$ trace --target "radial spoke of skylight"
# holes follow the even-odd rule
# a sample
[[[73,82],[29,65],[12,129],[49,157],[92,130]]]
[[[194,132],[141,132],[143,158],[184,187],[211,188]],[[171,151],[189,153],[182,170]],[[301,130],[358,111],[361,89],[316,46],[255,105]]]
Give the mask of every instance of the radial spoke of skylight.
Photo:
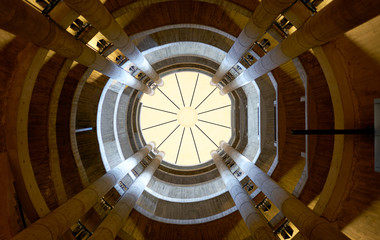
[[[205,111],[198,113],[198,115],[199,115],[210,112],[214,111],[228,107],[232,106],[230,105],[226,105],[224,106],[215,108]]]
[[[176,121],[176,119],[175,119],[173,120],[172,120],[165,122],[152,126],[142,129],[143,131],[146,130],[157,127],[170,123]]]
[[[193,132],[191,127],[190,126],[190,130],[192,137],[195,148],[199,162],[200,164],[201,162],[198,149],[197,146]]]
[[[222,140],[224,141],[228,141],[229,140],[224,137],[231,134],[231,129],[224,127],[219,126],[212,124],[207,123],[201,121],[197,122],[197,126],[201,129],[207,134],[209,138],[213,140],[213,142],[218,143]]]
[[[185,103],[181,89],[180,84],[178,80],[177,74],[175,74],[176,81],[178,86],[179,92],[180,93],[183,105],[185,108]]]
[[[158,148],[173,134],[180,126],[181,125],[177,125],[175,129],[171,132],[170,133],[157,147]]]
[[[214,144],[218,149],[218,146],[205,132],[200,128],[196,125],[195,125],[198,129],[199,130]]]
[[[159,89],[159,92],[163,94],[177,109],[181,109],[177,106],[178,105],[174,103],[174,101],[169,98],[161,89],[157,88],[158,91]]]
[[[182,134],[178,149],[176,158],[175,163],[176,165],[178,161],[178,158],[181,148],[184,135],[186,128],[184,128]]]
[[[193,91],[190,103],[190,108],[192,105],[192,104],[194,97],[195,93],[199,78],[199,72],[197,75],[196,82],[195,82]]]
[[[151,109],[158,111],[165,112],[171,114],[177,115],[178,114],[170,111],[169,111],[161,109],[156,108],[143,105],[143,107]]]
[[[207,99],[208,97],[209,99],[210,95],[218,88],[214,88],[203,100],[199,103],[195,109],[196,109],[202,105]]]
[[[231,129],[231,127],[219,124],[207,121],[199,119],[198,118],[199,121],[213,125],[225,128]]]

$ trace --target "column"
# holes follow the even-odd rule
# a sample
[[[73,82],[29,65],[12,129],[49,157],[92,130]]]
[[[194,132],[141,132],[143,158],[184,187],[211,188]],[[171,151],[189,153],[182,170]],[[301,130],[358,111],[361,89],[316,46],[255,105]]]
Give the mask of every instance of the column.
[[[239,60],[248,50],[267,30],[272,24],[281,12],[292,4],[295,0],[262,0],[257,6],[247,24],[236,40],[235,42],[223,60],[221,64],[213,77],[211,81],[211,85],[216,85],[224,76]]]
[[[118,233],[125,225],[127,219],[134,206],[152,177],[154,173],[160,164],[163,159],[165,154],[160,151],[148,166],[143,172],[133,183],[129,189],[125,192],[123,196],[118,202],[115,207],[102,222],[97,228],[94,233],[88,240],[111,240],[115,239]]]
[[[318,239],[319,240],[333,239],[338,240],[347,240],[348,238],[336,228],[331,225],[328,221],[320,217],[316,214],[299,200],[285,190],[274,181],[265,173],[253,163],[225,142],[221,142],[221,147],[250,178],[261,191],[265,194],[300,231],[302,235],[308,239],[314,240]]]
[[[154,143],[149,143],[133,155],[108,172],[88,187],[80,192],[72,198],[44,217],[40,219],[14,237],[13,240],[46,240],[57,239],[66,231],[82,216],[103,196],[115,185],[130,171],[154,148]]]
[[[159,85],[163,85],[162,80],[143,55],[139,50],[121,27],[115,20],[103,4],[98,0],[65,0],[65,3],[71,8],[80,14],[84,17],[109,40],[128,58],[141,70],[151,79]]]
[[[117,80],[133,88],[150,95],[154,93],[152,89],[136,79],[126,71],[94,51],[62,29],[55,23],[38,12],[21,0],[15,0],[11,2],[6,0],[0,0],[0,28],[28,40],[41,47],[50,49],[67,58],[74,60],[83,65],[100,72],[109,77]]]
[[[309,49],[326,43],[331,40],[380,14],[380,5],[378,0],[334,0],[314,16],[304,23],[302,27],[285,39],[271,51],[246,70],[246,71],[224,87],[221,91],[222,95],[228,93],[250,82],[276,68],[303,53]]]
[[[230,171],[222,159],[216,151],[212,151],[211,154],[215,164],[223,180],[239,211],[241,215],[252,235],[253,239],[258,240],[272,240],[277,239],[274,235],[272,229],[268,225],[267,221],[261,213],[255,207],[250,197],[246,191],[242,187],[240,183]]]

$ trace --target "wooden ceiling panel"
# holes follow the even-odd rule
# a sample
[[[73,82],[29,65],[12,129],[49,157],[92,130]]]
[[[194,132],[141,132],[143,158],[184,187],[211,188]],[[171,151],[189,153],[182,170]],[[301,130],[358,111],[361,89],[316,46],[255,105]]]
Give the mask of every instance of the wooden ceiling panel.
[[[174,1],[168,0],[142,0],[138,1],[134,0],[105,0],[105,5],[110,12],[114,13],[118,11],[123,8],[127,8],[134,9],[137,7],[147,7],[154,4],[161,2],[175,2],[181,4],[185,2],[195,2],[197,1],[202,2],[206,2],[212,4],[218,5],[225,9],[232,9],[246,16],[250,16],[260,1],[256,0],[232,0],[228,1],[212,0],[185,0],[177,1],[179,0]]]
[[[222,4],[209,3],[215,1],[160,1],[149,1],[154,3],[149,4],[144,1],[133,2],[128,5],[123,7],[119,4],[117,8],[114,1],[108,1],[107,6],[116,18],[120,25],[124,27],[126,32],[130,35],[158,27],[175,24],[199,24],[214,27],[237,37],[246,24],[252,13],[252,11],[227,1],[223,1]]]
[[[125,25],[125,29],[128,34],[132,34],[162,26],[176,24],[188,23],[195,24],[199,24],[214,27],[235,36],[238,36],[245,25],[248,17],[244,23],[235,21],[228,16],[233,16],[232,10],[225,10],[215,5],[210,4],[208,3],[200,2],[168,3],[167,2],[155,4],[147,8]]]

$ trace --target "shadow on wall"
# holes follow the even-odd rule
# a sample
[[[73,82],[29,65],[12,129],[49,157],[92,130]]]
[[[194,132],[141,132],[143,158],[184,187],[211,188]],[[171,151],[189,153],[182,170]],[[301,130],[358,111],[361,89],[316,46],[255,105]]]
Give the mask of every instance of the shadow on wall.
[[[290,61],[272,71],[278,85],[278,109],[279,113],[278,120],[278,130],[279,160],[278,164],[271,177],[289,192],[293,192],[294,189],[302,173],[305,163],[305,159],[301,156],[301,152],[305,152],[305,136],[296,136],[291,134],[291,129],[304,129],[305,125],[305,107],[304,102],[299,101],[301,97],[305,96],[305,90],[301,79],[293,63]]]
[[[77,167],[73,153],[73,150],[71,146],[70,131],[70,122],[72,102],[79,80],[85,73],[87,68],[78,64],[71,68],[65,79],[61,92],[57,110],[56,129],[56,138],[58,149],[59,159],[62,178],[65,189],[68,199],[72,197],[84,188],[83,184],[79,173]]]
[[[49,51],[42,68],[41,68],[36,80],[31,98],[28,117],[28,137],[29,153],[33,171],[41,193],[50,209],[54,209],[58,207],[58,200],[53,181],[52,165],[49,146],[49,117],[50,105],[53,89],[58,76],[65,61],[65,58],[51,51]]]
[[[299,58],[307,74],[308,80],[308,88],[307,92],[308,98],[308,129],[334,129],[334,116],[332,103],[330,93],[327,82],[319,62],[311,52],[306,52],[298,57]],[[311,208],[314,208],[325,183],[330,167],[334,145],[334,135],[308,135],[308,180],[299,198],[302,201]]]
[[[96,127],[96,120],[99,100],[104,87],[106,84],[109,78],[95,71],[94,70],[87,80],[80,94],[76,116],[76,129],[92,127],[92,131],[79,132],[76,134],[79,153],[82,162],[87,174],[89,182],[92,183],[105,173],[105,169],[101,158],[97,136]]]
[[[13,141],[7,137],[8,127],[8,115],[10,102],[9,96],[10,92],[19,92],[20,90],[13,76],[17,65],[21,60],[18,56],[19,52],[28,47],[27,42],[10,34],[3,30],[0,30],[0,36],[1,40],[0,49],[0,184],[2,187],[2,193],[0,196],[0,239],[9,239],[16,233],[22,230],[24,226],[20,212],[20,208],[19,201],[22,197],[16,191],[15,180],[16,176],[13,174],[11,166],[10,157],[11,154],[16,155],[16,154],[9,152],[9,146]],[[29,59],[24,62],[26,67],[29,63]]]
[[[380,44],[378,40],[379,34],[371,29],[377,27],[380,22],[380,17],[378,17],[347,33],[342,37],[324,47],[327,56],[332,64],[337,81],[349,88],[350,96],[344,96],[347,98],[351,98],[354,105],[355,115],[347,117],[347,121],[352,121],[356,129],[373,127],[374,119],[374,98],[380,98],[380,85],[378,79],[380,75]],[[375,229],[380,225],[380,191],[378,184],[380,181],[380,173],[374,172],[374,141],[373,136],[358,135],[351,138],[354,148],[352,157],[343,161],[352,161],[352,166],[349,173],[351,178],[347,183],[343,198],[339,205],[335,214],[336,220],[339,228],[343,228],[343,232],[356,239],[366,236],[365,239],[378,239],[378,234]]]

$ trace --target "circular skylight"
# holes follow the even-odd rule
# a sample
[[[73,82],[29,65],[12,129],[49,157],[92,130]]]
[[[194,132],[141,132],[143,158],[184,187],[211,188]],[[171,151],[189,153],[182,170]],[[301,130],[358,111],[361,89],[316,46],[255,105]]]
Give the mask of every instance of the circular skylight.
[[[146,142],[154,141],[158,150],[165,152],[165,161],[170,163],[184,166],[195,165],[211,160],[210,151],[218,149],[218,145],[221,140],[228,141],[231,136],[231,100],[227,95],[221,96],[217,88],[209,84],[211,77],[204,74],[192,71],[183,71],[163,76],[164,86],[157,88],[154,96],[144,95],[141,101],[143,104],[140,117],[140,124],[144,138]]]

